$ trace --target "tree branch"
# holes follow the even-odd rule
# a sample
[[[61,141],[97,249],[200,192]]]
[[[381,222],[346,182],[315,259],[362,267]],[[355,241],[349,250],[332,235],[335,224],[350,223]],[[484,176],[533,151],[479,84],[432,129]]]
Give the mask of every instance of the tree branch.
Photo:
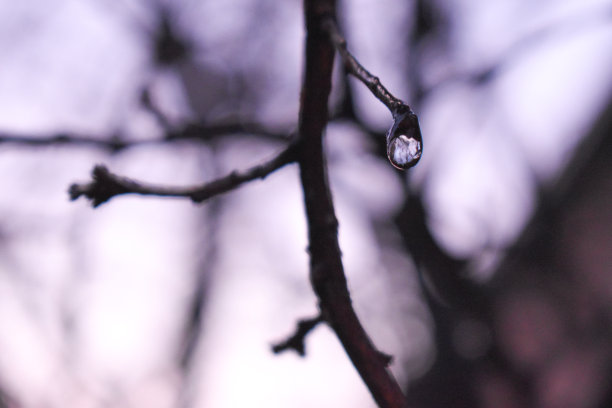
[[[103,139],[98,139],[91,136],[68,133],[60,133],[48,135],[25,135],[13,134],[5,132],[0,132],[0,144],[7,143],[36,147],[40,146],[61,145],[74,145],[91,146],[116,151],[123,149],[134,144],[144,143],[144,141],[133,142],[123,141],[115,136]]]
[[[291,137],[286,133],[278,132],[256,123],[245,123],[241,122],[216,124],[208,124],[201,122],[191,122],[179,127],[165,129],[164,137],[157,139],[133,140],[126,140],[116,135],[109,137],[101,138],[91,135],[62,132],[47,135],[25,134],[15,134],[7,132],[0,132],[0,144],[7,143],[35,147],[57,145],[69,145],[90,146],[109,150],[115,152],[132,147],[165,143],[182,140],[192,140],[205,142],[210,141],[218,137],[235,134],[246,135],[253,135],[265,139],[277,141],[287,141]]]
[[[224,177],[201,185],[189,187],[159,186],[147,184],[111,173],[104,165],[96,165],[92,172],[92,181],[88,183],[70,185],[69,192],[71,200],[77,200],[81,195],[91,200],[94,208],[118,195],[129,194],[150,195],[168,197],[187,197],[197,204],[212,197],[232,190],[246,182],[265,177],[276,170],[296,160],[296,144],[292,144],[270,160],[261,164],[242,171],[235,171]]]
[[[331,18],[325,18],[322,24],[325,31],[328,35],[334,46],[341,56],[343,63],[347,72],[352,75],[368,87],[373,94],[393,113],[402,110],[411,110],[401,99],[397,98],[383,86],[379,78],[373,75],[359,63],[355,57],[348,51],[346,39],[342,35],[335,20]]]
[[[394,120],[392,125],[386,135],[387,149],[387,155],[392,165],[401,170],[405,170],[417,164],[422,154],[422,138],[418,118],[407,104],[393,95],[383,86],[378,77],[373,75],[363,67],[347,49],[346,41],[340,32],[335,19],[327,16],[322,21],[322,27],[342,58],[346,71],[354,76],[367,86],[370,90],[380,101],[384,103],[391,112]]]
[[[285,340],[272,346],[272,351],[276,354],[292,349],[296,351],[301,357],[305,356],[305,345],[304,341],[309,332],[313,330],[319,323],[323,322],[323,316],[320,314],[313,318],[299,320],[297,326],[296,331],[292,336]]]
[[[398,384],[386,367],[385,363],[365,332],[353,309],[343,268],[338,240],[338,225],[329,187],[322,141],[322,135],[328,119],[327,105],[329,96],[334,55],[334,49],[323,26],[324,22],[335,18],[335,0],[304,0],[307,37],[306,42],[306,62],[300,110],[299,135],[302,147],[299,158],[300,171],[308,223],[310,262],[310,279],[319,300],[322,315],[336,333],[348,355],[379,406],[387,408],[405,407],[405,399]]]

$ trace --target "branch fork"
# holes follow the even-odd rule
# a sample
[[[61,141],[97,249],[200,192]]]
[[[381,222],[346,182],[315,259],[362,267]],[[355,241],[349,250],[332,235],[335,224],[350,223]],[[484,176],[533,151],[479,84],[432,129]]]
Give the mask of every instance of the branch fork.
[[[243,183],[263,178],[280,168],[296,160],[296,144],[291,144],[270,160],[242,171],[235,170],[228,175],[204,184],[188,187],[161,186],[149,184],[112,173],[103,165],[96,165],[92,171],[92,181],[87,183],[75,183],[70,186],[68,191],[71,201],[83,196],[92,201],[93,207],[97,207],[116,196],[127,194],[134,194],[165,197],[181,197],[188,198],[195,203],[201,203],[213,197],[235,189]]]

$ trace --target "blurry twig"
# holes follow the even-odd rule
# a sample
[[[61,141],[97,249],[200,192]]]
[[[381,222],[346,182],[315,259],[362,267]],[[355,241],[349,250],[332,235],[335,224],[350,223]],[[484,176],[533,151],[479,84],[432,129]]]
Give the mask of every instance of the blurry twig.
[[[465,82],[475,87],[488,85],[511,65],[515,64],[518,60],[546,42],[551,40],[558,41],[563,40],[567,41],[572,36],[610,24],[612,13],[612,7],[608,4],[600,7],[594,7],[584,12],[576,14],[573,13],[562,19],[554,19],[546,25],[534,28],[509,44],[496,58],[491,61],[483,62],[479,68],[475,69],[453,71],[422,90],[422,95],[429,95],[441,87],[452,83]]]
[[[401,170],[406,170],[416,165],[422,156],[423,142],[417,115],[413,112],[409,106],[389,92],[382,84],[379,79],[364,68],[347,49],[346,41],[339,31],[336,21],[330,16],[325,16],[321,22],[321,29],[328,35],[329,39],[342,57],[346,71],[354,76],[366,85],[371,92],[390,110],[394,120],[386,135],[387,151],[387,156],[393,166]]]
[[[51,135],[38,135],[12,134],[4,132],[0,132],[0,143],[15,144],[34,147],[56,145],[77,145],[98,147],[115,151],[121,150],[133,144],[144,143],[143,141],[133,142],[123,141],[116,137],[112,137],[107,139],[97,139],[90,136],[67,133],[59,133]]]
[[[313,318],[299,320],[297,325],[296,332],[290,337],[283,341],[272,346],[272,351],[276,354],[292,349],[296,351],[301,357],[305,356],[305,345],[304,341],[309,332],[315,328],[319,323],[323,322],[323,316],[320,314]]]
[[[427,222],[428,217],[421,196],[408,193],[404,205],[395,218],[395,222],[402,237],[407,250],[414,259],[423,279],[425,294],[435,302],[469,314],[475,317],[486,319],[493,308],[483,288],[466,276],[466,270],[469,260],[452,257],[437,242]]]
[[[92,181],[88,183],[70,185],[69,192],[71,200],[77,200],[81,195],[91,200],[94,208],[115,196],[125,194],[132,194],[174,197],[187,197],[197,204],[215,196],[233,190],[243,183],[264,177],[287,164],[296,160],[296,145],[292,144],[270,160],[242,171],[234,171],[226,176],[204,184],[190,187],[158,186],[147,184],[111,173],[104,165],[96,165],[92,172]]]
[[[0,388],[0,408],[19,407],[17,403],[9,394],[4,391],[4,389]]]
[[[109,138],[97,138],[93,136],[73,133],[61,132],[49,135],[19,134],[14,134],[6,132],[0,132],[0,144],[6,143],[33,147],[59,145],[91,146],[117,152],[132,147],[165,143],[182,140],[188,140],[206,142],[222,136],[233,135],[247,135],[264,139],[280,141],[285,141],[289,139],[287,133],[277,132],[259,124],[237,122],[239,123],[210,124],[193,122],[173,129],[167,129],[163,137],[158,139],[132,140],[124,140],[116,135]]]

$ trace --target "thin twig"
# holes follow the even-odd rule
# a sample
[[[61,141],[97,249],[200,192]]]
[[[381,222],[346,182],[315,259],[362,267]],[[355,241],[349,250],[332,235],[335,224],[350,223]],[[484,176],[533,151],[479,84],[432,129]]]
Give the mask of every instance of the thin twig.
[[[292,136],[285,132],[278,132],[256,123],[247,123],[239,122],[235,123],[209,124],[197,122],[193,122],[171,129],[167,129],[162,138],[153,139],[133,140],[122,139],[119,135],[103,138],[90,135],[62,132],[47,135],[23,134],[4,132],[0,132],[0,144],[11,144],[34,147],[60,145],[89,146],[117,152],[126,148],[172,142],[182,140],[189,140],[205,142],[211,141],[218,137],[230,135],[244,135],[277,141],[288,141]]]
[[[325,16],[322,21],[322,29],[327,35],[341,56],[346,71],[354,76],[364,83],[377,98],[387,106],[393,117],[393,122],[386,135],[387,151],[387,156],[393,166],[400,170],[406,170],[416,165],[422,156],[423,143],[418,118],[407,104],[390,93],[382,84],[378,78],[365,69],[347,49],[346,41],[339,31],[336,21],[332,16]]]
[[[333,18],[328,17],[322,22],[323,28],[327,34],[340,55],[347,71],[367,86],[370,90],[380,101],[384,103],[391,112],[396,112],[401,109],[409,108],[401,99],[397,98],[383,86],[379,78],[373,75],[359,63],[355,57],[348,51],[346,40],[340,32],[336,22]]]
[[[240,185],[246,182],[265,177],[270,173],[296,160],[296,145],[292,144],[270,160],[243,171],[235,171],[224,177],[201,185],[189,187],[163,186],[150,185],[145,183],[111,173],[104,165],[96,165],[92,172],[92,181],[88,183],[70,185],[69,193],[71,200],[76,200],[81,196],[85,196],[92,201],[92,206],[96,207],[117,195],[130,194],[149,195],[167,197],[187,197],[197,204],[212,197],[235,189]]]
[[[313,318],[299,320],[294,334],[285,340],[272,346],[272,351],[276,354],[278,354],[288,350],[295,350],[301,357],[305,356],[305,338],[319,323],[323,322],[323,316],[320,314]]]
[[[90,146],[116,151],[120,150],[137,143],[143,143],[143,141],[133,142],[121,140],[115,136],[109,138],[101,139],[90,136],[74,134],[75,133],[60,133],[48,135],[37,135],[15,134],[4,132],[0,132],[0,144],[12,144],[36,147],[42,146],[61,145]]]
[[[404,408],[406,402],[398,383],[387,369],[386,362],[370,340],[353,309],[344,272],[338,240],[338,224],[330,191],[322,142],[322,135],[328,119],[328,99],[331,87],[331,79],[334,55],[334,49],[322,22],[335,18],[335,0],[305,0],[304,5],[307,32],[305,70],[300,110],[299,135],[302,144],[299,161],[308,224],[311,282],[318,297],[322,315],[337,335],[347,353],[378,405],[384,408]]]

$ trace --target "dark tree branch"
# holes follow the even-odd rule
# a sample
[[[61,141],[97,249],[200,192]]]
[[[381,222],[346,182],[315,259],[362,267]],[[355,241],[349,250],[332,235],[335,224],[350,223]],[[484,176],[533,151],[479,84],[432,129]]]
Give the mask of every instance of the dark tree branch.
[[[422,154],[422,137],[417,117],[408,105],[393,95],[383,86],[378,77],[373,75],[363,67],[347,49],[346,41],[339,31],[336,21],[331,16],[326,16],[321,23],[323,31],[327,33],[329,39],[341,55],[346,71],[354,76],[364,83],[377,98],[386,105],[393,115],[393,123],[386,136],[387,148],[387,156],[393,166],[401,170],[409,169],[418,163]]]
[[[300,151],[299,161],[308,225],[310,261],[310,279],[319,300],[322,315],[336,333],[348,355],[379,406],[387,408],[405,407],[405,399],[398,384],[386,367],[385,363],[369,338],[353,310],[344,272],[338,240],[338,225],[329,187],[322,141],[322,137],[328,118],[327,108],[334,56],[334,48],[323,26],[324,22],[335,18],[335,0],[304,0],[307,37],[305,71],[300,109],[299,136],[302,147]]]
[[[395,222],[404,241],[407,251],[413,258],[425,283],[426,294],[431,296],[437,301],[455,310],[467,313],[471,316],[485,319],[493,308],[483,288],[465,276],[469,260],[452,257],[437,243],[427,223],[427,217],[426,210],[420,197],[407,192],[403,207],[395,218]]]
[[[67,133],[59,133],[51,135],[26,135],[12,134],[4,132],[0,132],[0,144],[5,143],[36,147],[43,146],[60,145],[90,146],[116,151],[121,150],[134,144],[142,144],[147,142],[141,141],[135,142],[123,141],[116,137],[104,139],[97,139],[90,136]]]
[[[373,75],[359,63],[353,55],[348,51],[346,39],[342,35],[339,30],[336,21],[332,18],[326,18],[323,22],[323,28],[328,34],[334,46],[340,54],[344,65],[347,72],[351,74],[368,87],[368,88],[393,114],[399,110],[410,110],[407,104],[389,92],[382,84],[379,78]]]
[[[127,148],[164,143],[182,140],[188,140],[208,142],[220,137],[230,135],[245,135],[276,141],[288,141],[291,137],[286,133],[278,132],[256,123],[240,123],[208,124],[200,122],[193,122],[182,126],[165,129],[165,135],[158,139],[134,140],[123,140],[117,135],[108,138],[101,138],[90,135],[63,132],[47,135],[19,134],[0,132],[0,144],[6,143],[33,147],[59,145],[90,146],[109,150],[113,152],[117,152]]]
[[[283,341],[272,346],[272,351],[276,354],[278,354],[288,350],[295,350],[301,357],[305,356],[305,338],[319,323],[323,322],[323,316],[320,314],[313,318],[299,320],[297,325],[296,332],[290,337]]]
[[[235,189],[243,183],[264,177],[296,159],[296,145],[292,144],[270,160],[261,164],[242,171],[235,171],[226,176],[202,185],[188,187],[160,186],[150,185],[111,173],[104,165],[97,165],[92,172],[93,181],[87,183],[70,185],[69,192],[71,200],[76,200],[82,195],[91,200],[94,208],[115,196],[125,194],[133,194],[169,197],[187,197],[197,204],[212,197]]]

